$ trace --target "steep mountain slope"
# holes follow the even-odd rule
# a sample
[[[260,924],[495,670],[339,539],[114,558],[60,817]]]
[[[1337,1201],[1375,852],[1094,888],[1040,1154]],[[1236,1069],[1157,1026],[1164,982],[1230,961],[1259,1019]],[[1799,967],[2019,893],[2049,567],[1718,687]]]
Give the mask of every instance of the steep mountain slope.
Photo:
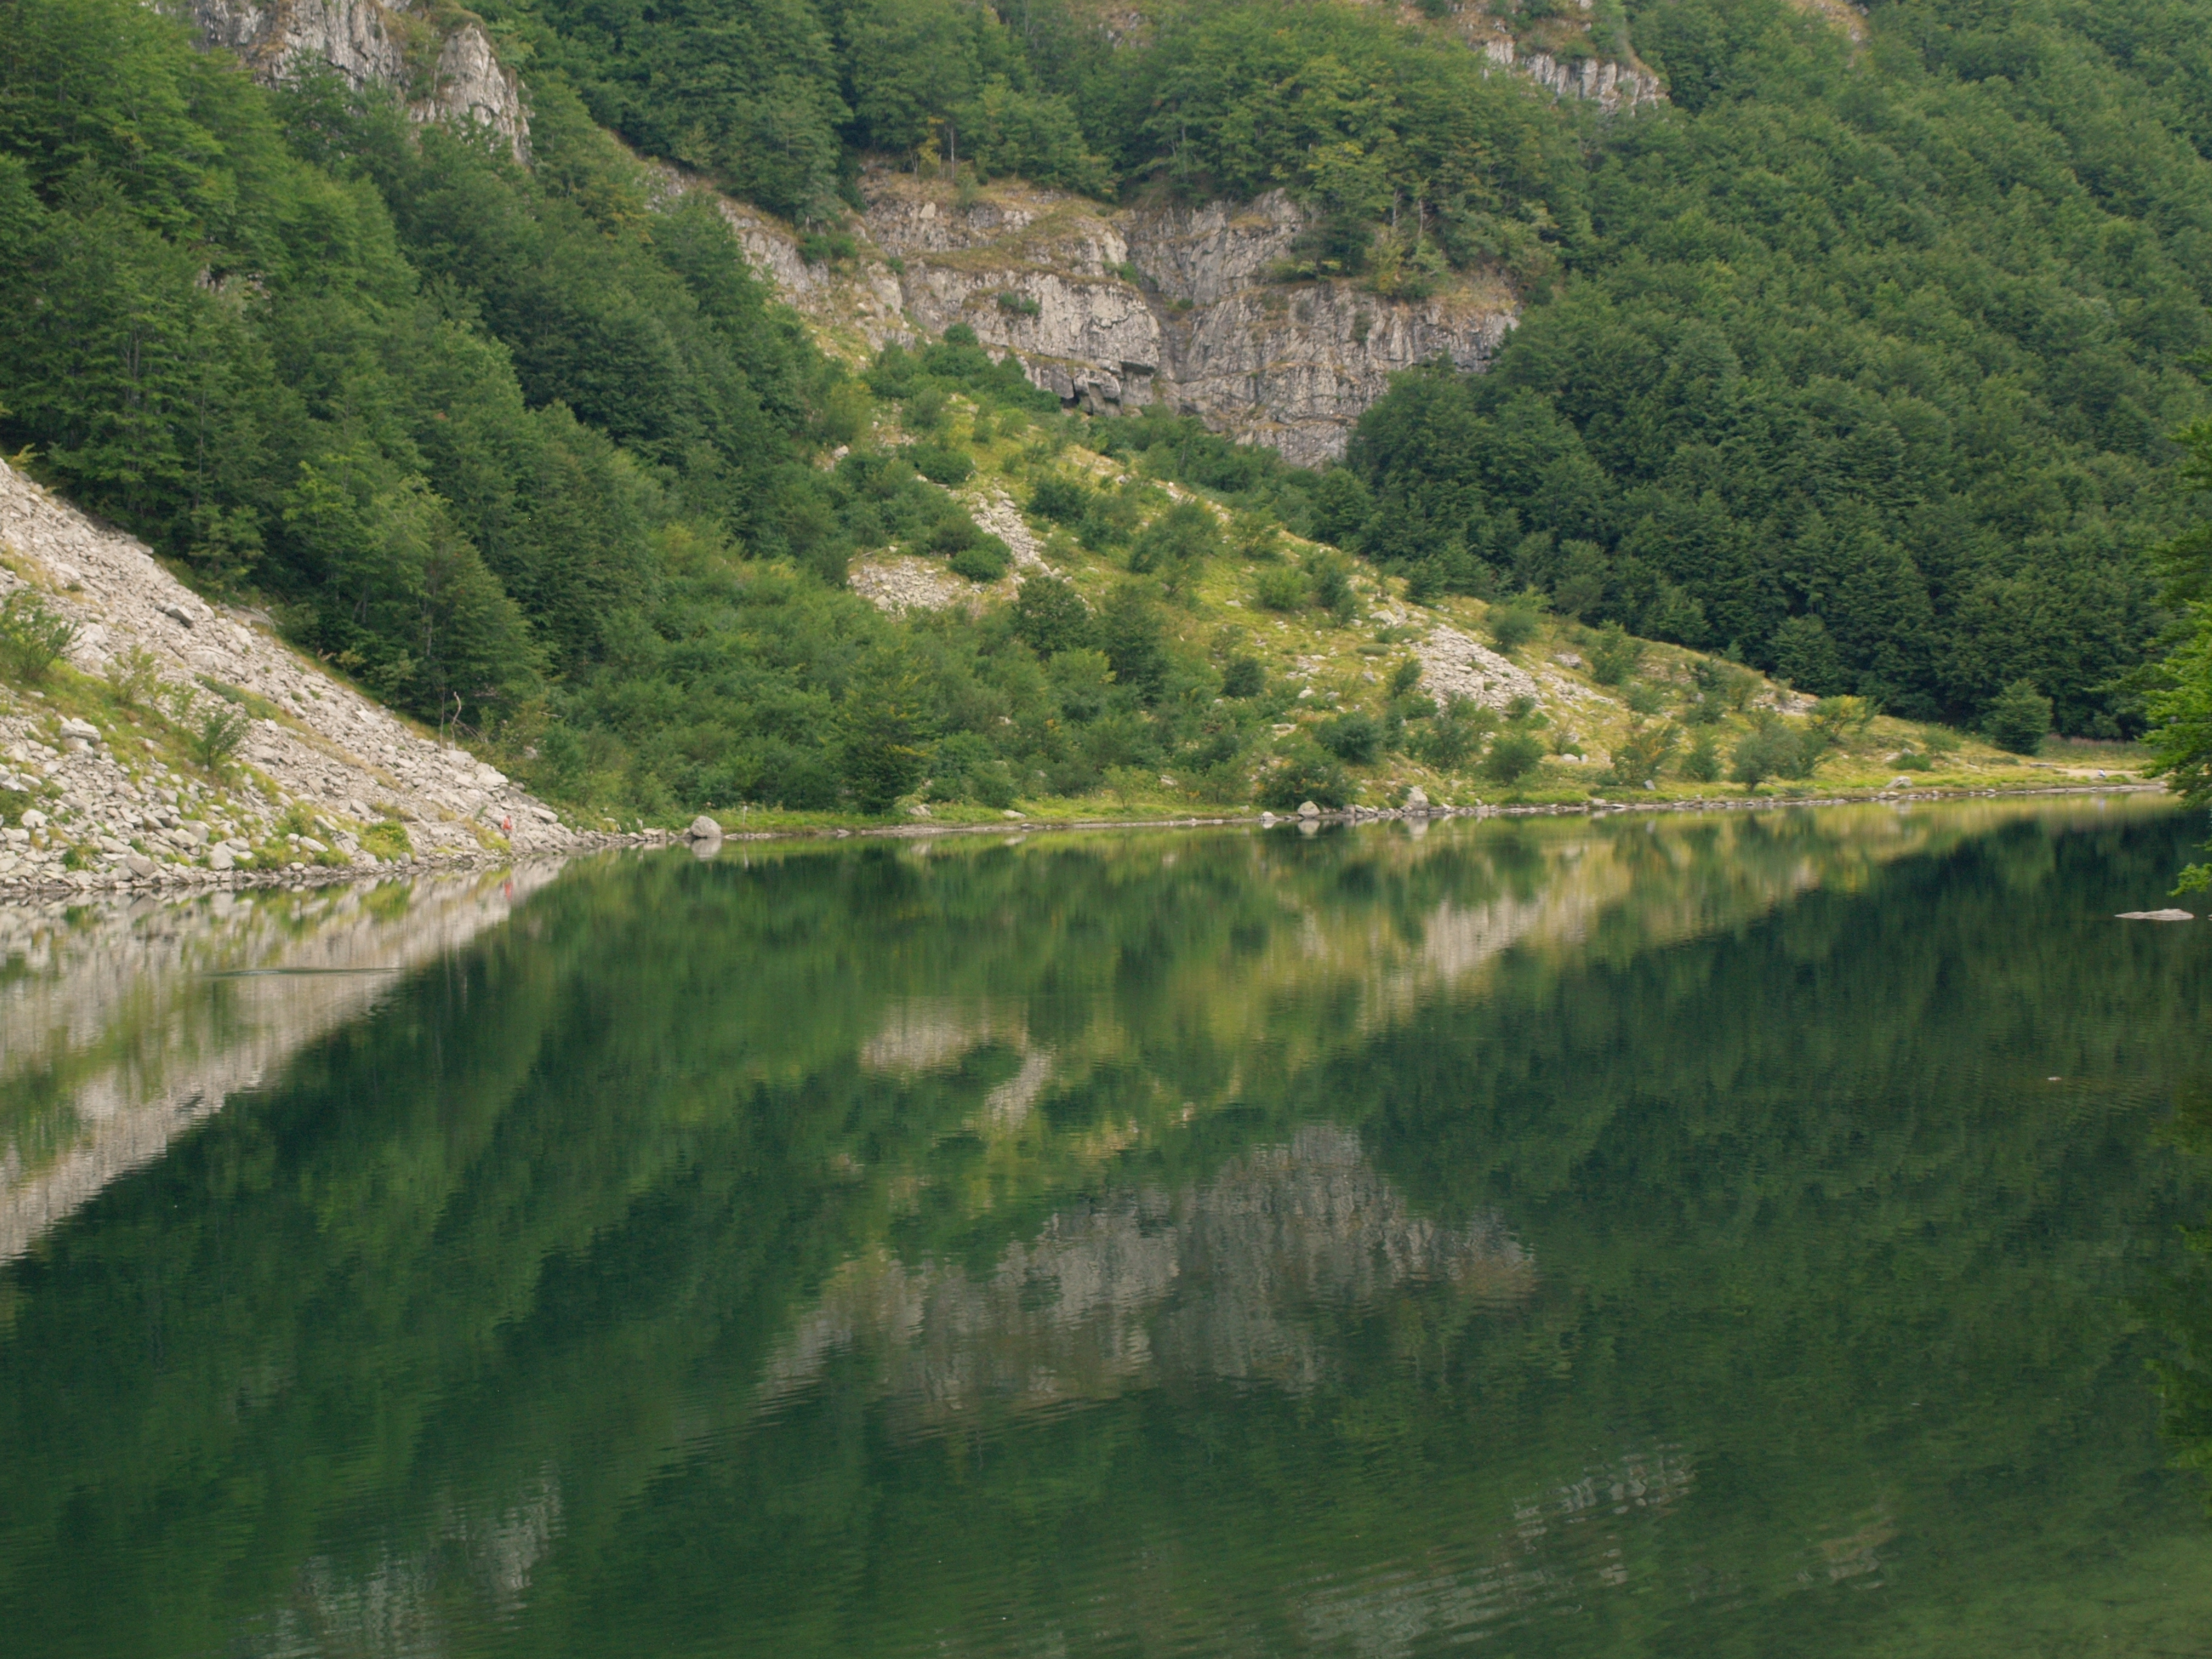
[[[26,683],[14,660],[0,676],[0,791],[11,821],[0,844],[0,888],[191,881],[231,871],[450,862],[491,854],[560,854],[582,844],[551,809],[460,748],[431,740],[280,641],[252,612],[212,607],[158,565],[142,544],[97,526],[0,463],[0,612],[8,638],[31,616],[56,617],[70,628],[60,664]]]
[[[2184,156],[2131,174],[2156,212],[2129,221],[2112,188],[2046,166],[2010,190],[2014,234],[1994,238],[1990,168],[1930,168],[1947,144],[1989,140],[1992,94],[1855,45],[1826,21],[1764,0],[1672,0],[1632,19],[1516,16],[1514,57],[1630,64],[1626,27],[1674,81],[1672,99],[1555,100],[1481,43],[1479,17],[1257,0],[1158,4],[1123,19],[1038,7],[1017,26],[974,8],[700,0],[680,17],[528,5],[470,18],[355,5],[237,10],[262,87],[125,0],[0,0],[0,320],[9,391],[0,428],[43,475],[416,718],[463,732],[503,772],[592,814],[1030,810],[1054,800],[1160,805],[1567,792],[1777,775],[1930,754],[1933,733],[1867,724],[1852,692],[1914,715],[1984,712],[2027,745],[2051,703],[2074,729],[2117,731],[2129,715],[2115,684],[2156,624],[2129,550],[2158,514],[2159,425],[2198,394],[2176,366],[2203,310],[2177,272],[2196,211]],[[440,118],[433,70],[462,37],[538,56],[512,134]],[[1814,732],[1806,702],[1681,646],[1705,642],[1832,698]],[[781,29],[744,70],[788,71],[773,99],[744,106],[732,53]],[[1318,460],[1344,447],[1352,465],[1309,472],[1174,411]],[[804,105],[830,122],[823,160],[778,112]],[[404,47],[398,100],[362,42]],[[2009,109],[2013,133],[2066,138],[2056,115]],[[2186,129],[2187,108],[2162,93],[2145,138]],[[596,112],[662,159],[643,165],[592,123]],[[1856,176],[1907,183],[1900,216]],[[1866,112],[1917,114],[1907,145]]]

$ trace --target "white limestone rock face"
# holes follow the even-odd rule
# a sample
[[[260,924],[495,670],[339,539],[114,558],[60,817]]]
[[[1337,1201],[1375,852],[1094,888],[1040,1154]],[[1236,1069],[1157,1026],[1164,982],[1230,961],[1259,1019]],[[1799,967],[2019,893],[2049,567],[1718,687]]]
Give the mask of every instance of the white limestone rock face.
[[[1560,60],[1544,52],[1526,54],[1516,66],[1520,71],[1560,98],[1589,100],[1612,112],[1667,102],[1663,84],[1650,72],[1613,60],[1589,58]]]
[[[865,234],[896,283],[913,331],[931,336],[964,323],[988,345],[1015,354],[1034,383],[1091,413],[1109,413],[1161,401],[1241,439],[1275,445],[1292,461],[1311,465],[1341,455],[1352,425],[1397,371],[1439,356],[1470,371],[1486,365],[1519,314],[1502,282],[1467,277],[1426,301],[1384,300],[1349,283],[1283,283],[1271,280],[1308,222],[1303,210],[1280,191],[1245,204],[1109,210],[1080,198],[1015,185],[994,186],[962,204],[950,185],[878,168],[864,176]],[[806,289],[786,289],[806,309]],[[783,287],[779,261],[766,264]]]
[[[519,77],[501,63],[483,28],[473,18],[443,33],[427,7],[383,4],[378,0],[178,0],[175,7],[206,46],[230,50],[261,80],[283,82],[304,62],[325,64],[357,87],[376,84],[401,88],[415,119],[479,123],[502,135],[519,157],[527,155],[528,123]]]

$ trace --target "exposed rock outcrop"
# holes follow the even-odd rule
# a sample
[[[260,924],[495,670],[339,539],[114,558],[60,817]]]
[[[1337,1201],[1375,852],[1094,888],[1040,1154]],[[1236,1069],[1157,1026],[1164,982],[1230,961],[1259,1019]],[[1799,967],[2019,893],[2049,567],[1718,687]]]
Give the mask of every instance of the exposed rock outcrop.
[[[1113,412],[1160,402],[1241,439],[1274,445],[1296,463],[1312,465],[1340,456],[1352,426],[1397,371],[1441,356],[1468,370],[1486,365],[1518,317],[1517,303],[1501,280],[1462,276],[1425,300],[1384,299],[1351,282],[1284,282],[1273,279],[1309,222],[1304,210],[1280,191],[1247,204],[1109,210],[1079,198],[1006,182],[962,198],[949,184],[876,167],[863,176],[865,248],[858,260],[806,262],[795,234],[756,210],[726,203],[723,210],[754,264],[834,348],[842,343],[854,356],[964,323],[988,345],[1015,353],[1035,384],[1091,412]]]
[[[478,123],[500,133],[520,155],[527,154],[527,118],[519,77],[501,63],[482,26],[471,16],[450,24],[428,5],[383,4],[378,0],[173,0],[173,8],[189,22],[204,45],[232,50],[259,79],[273,82],[290,79],[305,62],[325,64],[356,86],[386,85],[400,89],[415,119]]]
[[[1610,112],[1666,103],[1666,89],[1659,77],[1640,64],[1592,55],[1559,56],[1549,51],[1522,46],[1500,25],[1493,25],[1494,32],[1484,33],[1478,44],[1492,62],[1531,79],[1560,98],[1589,100]]]
[[[305,805],[328,830],[325,847],[362,869],[380,862],[355,840],[374,821],[394,817],[405,825],[413,859],[474,858],[504,846],[519,854],[568,852],[583,843],[549,808],[465,750],[434,742],[282,642],[249,614],[216,611],[161,567],[142,543],[94,522],[0,462],[0,600],[27,585],[40,589],[42,602],[76,627],[70,659],[87,673],[137,662],[150,675],[140,702],[213,706],[219,685],[254,714],[237,755],[259,778],[219,793],[177,777],[146,752],[151,739],[120,722],[106,732],[80,720],[65,726],[34,693],[0,696],[0,786],[37,796],[40,822],[0,830],[0,888],[204,878],[246,862],[271,868],[270,841],[289,805]],[[65,867],[67,848],[100,848],[96,867]]]

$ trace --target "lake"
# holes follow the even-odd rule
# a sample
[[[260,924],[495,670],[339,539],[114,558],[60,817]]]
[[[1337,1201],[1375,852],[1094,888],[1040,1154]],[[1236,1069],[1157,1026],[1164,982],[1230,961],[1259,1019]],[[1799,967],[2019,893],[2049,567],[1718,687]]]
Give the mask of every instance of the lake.
[[[2212,927],[2113,921],[2160,904],[2203,825],[2142,797],[1727,813],[863,842],[617,857],[495,879],[0,915],[0,1650],[45,1656],[1329,1655],[2177,1655],[2212,1651]]]

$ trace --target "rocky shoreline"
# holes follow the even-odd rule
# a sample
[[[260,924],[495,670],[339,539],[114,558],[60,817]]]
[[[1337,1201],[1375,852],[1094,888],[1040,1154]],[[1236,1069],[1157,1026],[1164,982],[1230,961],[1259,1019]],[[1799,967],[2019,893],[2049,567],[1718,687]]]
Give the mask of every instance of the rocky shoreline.
[[[1160,818],[1033,819],[965,824],[911,823],[870,826],[731,830],[702,816],[684,830],[573,834],[556,860],[601,851],[688,847],[700,858],[711,857],[721,845],[810,840],[934,838],[965,835],[1018,836],[1052,832],[1243,827],[1300,829],[1395,822],[1426,823],[1468,819],[1726,811],[1959,801],[1982,799],[2167,793],[2160,783],[2114,782],[2021,788],[1891,790],[1861,795],[1702,798],[1668,801],[1595,799],[1583,803],[1440,805],[1200,814]],[[436,873],[497,870],[523,861],[512,854],[477,850],[334,865],[305,862],[219,870],[199,866],[161,863],[148,869],[58,870],[48,866],[0,876],[0,903],[95,895],[311,887]]]

